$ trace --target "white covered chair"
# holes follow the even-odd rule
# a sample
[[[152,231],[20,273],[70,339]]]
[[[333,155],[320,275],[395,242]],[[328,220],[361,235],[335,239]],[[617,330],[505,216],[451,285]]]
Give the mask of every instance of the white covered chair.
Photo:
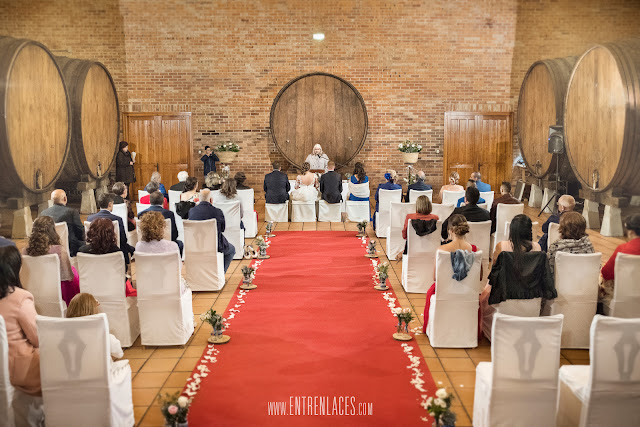
[[[171,221],[168,217],[164,219],[165,224],[164,229],[164,234],[163,239],[166,240],[171,241]],[[139,226],[140,219],[136,217],[136,231],[135,229],[137,241],[138,242],[142,241],[142,232]]]
[[[265,221],[284,222],[288,222],[288,211],[289,201],[282,203],[275,204],[265,203]]]
[[[406,292],[413,293],[426,293],[428,289],[433,283],[433,278],[435,263],[435,255],[441,240],[440,232],[442,225],[442,221],[438,220],[438,225],[435,231],[425,236],[419,237],[415,231],[409,219],[407,229],[407,252],[402,259],[402,285]]]
[[[452,204],[450,205],[446,205],[433,203],[432,206],[432,214],[437,215],[439,219],[440,220],[444,222],[452,213],[455,208],[456,207]]]
[[[491,220],[475,222],[468,221],[469,229],[470,230],[466,237],[467,242],[476,246],[479,251],[482,251],[483,255],[483,265],[487,266],[489,261],[491,246],[490,248],[491,225]]]
[[[15,390],[10,381],[8,347],[8,340],[6,330],[6,325],[3,317],[0,314],[0,414],[4,414],[0,418],[0,427],[14,427],[14,421],[13,402]]]
[[[47,255],[33,257],[26,255],[22,255],[22,267],[20,273],[20,280],[24,288],[33,294],[35,303],[35,307],[38,314],[53,317],[65,317],[67,307],[61,295],[60,270],[60,261],[57,254],[49,254]]]
[[[552,315],[559,314],[564,314],[564,322],[562,336],[562,348],[589,348],[589,328],[596,313],[598,298],[598,287],[601,257],[602,253],[584,254],[573,254],[565,252],[556,252],[555,259],[555,286],[558,294],[558,298],[546,302],[544,313]]]
[[[119,339],[123,347],[131,347],[140,333],[139,317],[136,297],[126,297],[125,290],[125,266],[123,253],[119,251],[113,253],[97,255],[78,253],[78,270],[80,278],[80,291],[92,294],[100,304],[100,310],[108,316],[111,333]]]
[[[640,256],[621,253],[618,253],[615,260],[614,275],[614,288],[611,300],[603,304],[604,313],[607,315],[622,318],[640,318],[640,288],[638,285],[638,277],[640,277]]]
[[[245,227],[245,238],[255,238],[258,230],[258,217],[254,207],[254,199],[255,195],[253,189],[245,189],[236,191],[241,201],[241,207],[243,211],[243,223]]]
[[[418,190],[414,190],[412,189],[409,193],[409,201],[410,203],[414,203],[417,199],[419,197],[423,195],[427,197],[432,202],[433,190],[426,190],[422,191]]]
[[[182,193],[181,191],[173,190],[168,190],[168,198],[169,208],[172,212],[176,213],[176,204],[180,202],[180,196]]]
[[[147,195],[149,195],[149,193],[147,191],[143,190],[138,190],[138,200],[140,201],[141,198]]]
[[[224,237],[234,246],[236,250],[233,259],[242,259],[245,235],[245,230],[240,228],[241,216],[241,205],[239,201],[231,201],[233,202],[216,203],[214,206],[222,211],[225,219],[225,230],[223,233]]]
[[[342,203],[329,203],[321,199],[318,203],[318,221],[323,222],[341,222]]]
[[[480,279],[480,274],[483,254],[480,250],[475,253],[474,262],[465,279],[458,281],[453,278],[453,269],[451,263],[451,253],[437,249],[436,258],[436,289],[435,294],[431,296],[428,324],[426,330],[430,343],[432,347],[463,348],[477,348],[479,296],[484,286]]]
[[[495,247],[497,243],[508,239],[508,231],[505,227],[507,222],[510,222],[515,216],[523,213],[524,208],[524,204],[505,204],[501,203],[497,205],[496,212],[496,230],[493,235],[492,254],[495,250]],[[506,229],[506,235],[504,234]]]
[[[113,205],[112,214],[117,216],[121,218],[123,222],[123,224],[127,224],[128,218],[127,206],[126,203],[118,203],[120,204],[115,204]]]
[[[292,200],[292,205],[291,222],[316,222],[316,201],[306,201]]]
[[[396,259],[397,255],[403,252],[406,242],[402,236],[402,232],[407,214],[416,212],[415,203],[407,203],[391,202],[390,207],[390,220],[388,230],[387,228],[386,249],[387,257],[391,260]],[[413,190],[410,194],[413,194]]]
[[[446,205],[450,205],[457,206],[457,203],[459,199],[465,196],[465,191],[455,191],[443,190],[443,192],[441,204]]]
[[[570,365],[559,367],[560,391],[557,422],[558,427],[578,426],[582,427],[625,426],[637,425],[640,418],[640,349],[640,318],[624,319],[595,315],[590,330],[590,365]]]
[[[73,427],[98,426],[134,426],[131,378],[131,368],[128,360],[111,361],[109,342],[109,324],[105,313],[70,319],[57,319],[38,316],[37,321],[40,350],[40,369],[46,426],[66,426]]]
[[[114,220],[112,222],[114,227],[114,231],[116,236],[116,244],[119,248],[120,246],[120,232],[119,225],[118,221]],[[84,221],[85,234],[86,236],[88,232],[91,224],[92,223],[88,221]]]
[[[477,364],[473,412],[473,425],[477,427],[500,426],[536,427],[541,426],[550,427],[555,426],[556,408],[558,392],[558,372],[562,324],[563,320],[562,315],[537,318],[528,318],[504,315],[497,312],[493,319],[492,331],[491,362],[481,362]]]
[[[136,203],[136,215],[138,215],[142,212],[148,209],[151,205],[149,204]]]
[[[59,223],[55,223],[55,228],[56,232],[60,238],[61,246],[66,250],[67,254],[70,254],[69,241],[69,237],[68,224],[65,222],[61,222]]]
[[[341,206],[341,212],[346,212],[346,203],[345,203],[348,198],[349,190],[349,181],[347,180],[342,180],[342,187],[343,189],[341,194],[342,198],[342,200],[340,204]]]
[[[532,224],[532,235],[533,241],[537,241],[538,240],[537,236],[539,227],[539,223],[537,221],[533,221]],[[510,232],[510,225],[511,221],[507,221],[505,224],[504,231],[504,239],[502,240],[508,240]],[[493,248],[495,251],[495,247],[499,241],[494,241]],[[494,237],[494,235],[491,236]]]
[[[561,237],[559,229],[559,224],[555,223],[551,223],[549,224],[548,233],[548,238],[547,243],[549,248],[553,242],[561,239]]]
[[[485,204],[489,207],[483,209],[490,209],[493,203],[494,197],[494,191],[488,191],[486,192],[480,192],[480,198],[485,200]]]
[[[378,207],[379,211],[375,213],[376,223],[376,228],[375,232],[377,237],[387,238],[387,232],[390,222],[390,202],[402,202],[402,189],[388,190],[380,189],[378,196]]]
[[[487,203],[478,203],[477,206],[482,209],[489,210],[487,207]]]
[[[218,252],[217,231],[217,226],[215,218],[210,220],[201,221],[183,220],[185,237],[184,244],[184,256],[185,278],[190,287],[194,291],[214,291],[222,289],[225,285],[224,258],[222,253]]]
[[[156,346],[167,345],[183,345],[188,341],[194,330],[194,325],[192,305],[192,291],[188,288],[181,294],[181,261],[178,252],[158,254],[142,253],[136,253],[136,261],[138,304],[142,345]]]
[[[346,208],[347,220],[353,222],[370,221],[370,201],[358,201],[348,200],[345,202]]]

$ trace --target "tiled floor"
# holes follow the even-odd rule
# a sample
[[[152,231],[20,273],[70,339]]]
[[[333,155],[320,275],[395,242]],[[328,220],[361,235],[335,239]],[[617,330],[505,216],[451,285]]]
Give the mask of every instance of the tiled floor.
[[[211,329],[207,326],[202,327],[198,315],[212,307],[219,311],[224,311],[241,279],[240,267],[250,261],[233,261],[226,275],[227,283],[223,291],[194,293],[193,304],[196,331],[185,347],[156,348],[140,346],[139,340],[125,352],[124,358],[129,359],[133,374],[133,398],[136,422],[140,426],[164,426],[157,399],[158,393],[171,393],[181,390],[205,347]],[[491,360],[490,343],[484,338],[475,349],[433,349],[425,335],[417,335],[415,340],[421,351],[437,385],[447,388],[455,393],[453,407],[458,416],[458,427],[471,426],[473,407],[475,376],[475,367],[479,362]],[[390,261],[391,267],[390,275],[391,283],[401,305],[412,309],[416,318],[414,327],[421,326],[425,302],[424,294],[406,294],[400,284],[401,262]],[[275,230],[338,230],[357,231],[355,223],[279,223]],[[605,238],[595,231],[589,232],[596,249],[603,253],[603,260],[607,259],[622,239]],[[589,364],[588,350],[562,350],[560,364]],[[537,218],[537,210],[525,207],[525,213],[542,224],[547,215]],[[382,262],[386,260],[384,239],[377,239]],[[259,201],[256,207],[260,218],[264,218],[264,203]],[[369,225],[368,234],[375,238],[373,231]],[[264,233],[264,223],[260,223],[260,233]]]

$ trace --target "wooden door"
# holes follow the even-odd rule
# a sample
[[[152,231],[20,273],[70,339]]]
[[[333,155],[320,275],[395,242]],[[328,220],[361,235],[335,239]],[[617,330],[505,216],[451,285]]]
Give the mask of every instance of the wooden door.
[[[130,187],[135,199],[138,190],[142,190],[149,181],[151,174],[155,171],[159,171],[162,176],[162,182],[168,191],[169,187],[178,182],[177,173],[182,170],[186,170],[193,176],[192,155],[192,143],[190,123],[190,113],[174,113],[168,114],[146,113],[124,113],[124,139],[129,142],[129,150],[136,153],[136,162],[134,168],[138,180]]]
[[[444,171],[444,183],[448,183],[448,177],[451,172],[456,171],[460,174],[460,184],[466,187],[466,182],[473,171],[479,171],[482,175],[483,182],[490,184],[493,191],[499,191],[499,186],[502,181],[510,180],[510,173],[512,162],[512,113],[480,113],[458,112],[445,112]]]

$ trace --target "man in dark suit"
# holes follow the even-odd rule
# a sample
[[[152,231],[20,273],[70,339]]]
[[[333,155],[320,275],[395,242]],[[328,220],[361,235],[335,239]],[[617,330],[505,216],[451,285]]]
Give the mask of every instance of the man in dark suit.
[[[177,239],[178,235],[178,230],[176,225],[175,216],[173,212],[162,207],[164,201],[164,197],[160,191],[156,191],[150,195],[150,202],[151,206],[147,209],[139,213],[137,217],[141,219],[147,212],[158,212],[162,214],[165,219],[170,219],[171,227],[171,240],[175,242],[178,246],[182,256],[183,248],[183,242]]]
[[[465,195],[465,206],[455,208],[451,215],[456,214],[461,214],[466,218],[468,222],[477,222],[486,221],[490,219],[489,211],[476,206],[480,197],[479,190],[473,186],[466,188]],[[443,240],[448,240],[448,223],[449,217],[443,222],[441,235]]]
[[[0,247],[11,246],[16,246],[15,242],[12,241],[1,236],[0,237]],[[0,219],[1,221],[1,217],[0,215]]]
[[[135,248],[128,244],[127,239],[127,233],[122,218],[113,214],[112,213],[114,197],[114,193],[103,193],[98,199],[97,203],[100,211],[91,215],[86,219],[90,222],[98,218],[106,218],[112,221],[118,221],[119,226],[120,248],[124,255],[126,264],[129,264],[129,256],[135,252]]]
[[[222,233],[225,231],[225,221],[223,212],[211,204],[212,201],[210,189],[204,189],[200,191],[200,202],[189,210],[188,217],[189,220],[203,220],[216,219],[217,227],[218,251],[224,254],[224,270],[227,271],[235,253],[235,247],[230,243],[227,240]]]
[[[183,192],[184,190],[184,185],[187,178],[189,177],[188,172],[184,171],[180,171],[177,175],[179,182],[175,184],[170,187],[170,190]]]
[[[416,175],[416,182],[408,186],[405,198],[405,202],[410,202],[410,191],[412,190],[421,191],[425,191],[432,190],[432,186],[425,183],[426,174],[422,171],[418,171]]]
[[[270,173],[265,175],[263,187],[265,193],[265,202],[271,204],[278,204],[285,203],[289,198],[290,184],[287,175],[281,172],[281,167],[280,162],[276,161],[273,164],[273,171]]]
[[[569,195],[563,195],[558,198],[558,213],[553,213],[545,222],[542,227],[543,235],[538,242],[541,246],[541,250],[545,252],[548,250],[548,237],[549,225],[552,223],[558,223],[559,225],[560,218],[563,213],[573,211],[575,207],[575,200],[573,196]]]
[[[496,230],[496,226],[497,208],[498,204],[520,204],[521,202],[516,199],[510,194],[511,188],[510,182],[502,182],[500,189],[501,197],[495,198],[490,209],[490,218],[492,222],[491,231],[493,234]]]
[[[319,185],[322,199],[331,204],[340,203],[342,200],[342,180],[340,174],[334,171],[335,167],[335,162],[329,161],[327,165],[328,172],[324,173],[320,178]]]
[[[80,219],[78,211],[72,208],[67,207],[67,197],[65,191],[60,189],[56,189],[51,193],[52,206],[42,211],[39,216],[49,216],[56,222],[66,222],[68,227],[69,252],[71,257],[76,256],[78,249],[85,244],[85,233],[83,224]]]

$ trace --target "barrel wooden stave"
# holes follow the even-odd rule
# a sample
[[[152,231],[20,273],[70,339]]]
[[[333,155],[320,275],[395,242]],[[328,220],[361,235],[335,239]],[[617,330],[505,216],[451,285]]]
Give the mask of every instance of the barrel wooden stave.
[[[6,196],[21,196],[23,192],[40,193],[50,190],[60,174],[69,152],[70,130],[70,106],[66,88],[61,72],[52,55],[44,45],[34,41],[0,36],[0,79],[4,80],[0,86],[0,167],[2,171],[0,182],[0,193]]]
[[[593,46],[586,51],[579,59],[572,74],[566,96],[565,123],[565,141],[569,160],[576,176],[582,184],[594,191],[610,191],[636,194],[640,194],[640,95],[640,38]]]

